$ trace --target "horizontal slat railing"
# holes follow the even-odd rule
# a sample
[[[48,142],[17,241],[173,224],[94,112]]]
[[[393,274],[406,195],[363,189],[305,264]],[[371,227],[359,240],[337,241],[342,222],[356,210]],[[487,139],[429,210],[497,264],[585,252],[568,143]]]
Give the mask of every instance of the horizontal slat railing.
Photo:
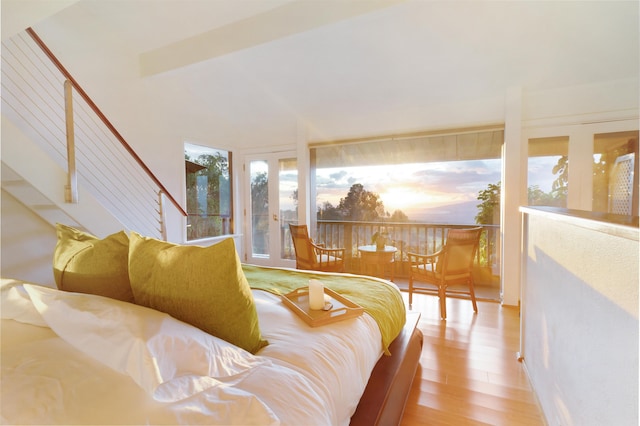
[[[73,86],[73,104],[77,170],[79,183],[85,187],[126,227],[146,235],[163,238],[160,200],[165,196],[184,217],[186,212],[146,165],[70,74],[55,57],[33,30],[28,30],[2,42],[2,112],[57,162],[65,171],[67,162],[64,108],[64,81],[70,81]]]
[[[481,235],[480,248],[476,258],[476,267],[483,272],[481,279],[488,281],[494,281],[499,274],[500,268],[499,243],[499,225],[472,225],[448,224],[436,224],[409,222],[363,222],[341,221],[326,221],[318,220],[314,240],[328,247],[345,247],[347,272],[362,273],[362,268],[359,262],[358,247],[372,244],[371,239],[374,233],[383,230],[388,233],[391,241],[390,245],[395,246],[398,250],[395,256],[395,276],[400,277],[408,277],[408,261],[407,252],[434,253],[442,247],[446,239],[447,230],[457,228],[467,228],[475,226],[481,226],[483,230]],[[284,248],[284,252],[293,255],[293,249]],[[286,237],[282,239],[289,244],[291,239]],[[483,285],[488,283],[478,282]]]

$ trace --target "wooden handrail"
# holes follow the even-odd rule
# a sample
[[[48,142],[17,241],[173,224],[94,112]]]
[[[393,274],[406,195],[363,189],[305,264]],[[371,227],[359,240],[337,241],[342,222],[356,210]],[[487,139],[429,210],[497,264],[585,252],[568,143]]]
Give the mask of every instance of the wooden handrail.
[[[72,76],[60,62],[53,53],[31,27],[25,30],[35,42],[58,69],[71,83],[75,89],[94,112],[118,140],[134,159],[178,210],[183,216],[187,216],[186,212],[148,167],[106,117]]]

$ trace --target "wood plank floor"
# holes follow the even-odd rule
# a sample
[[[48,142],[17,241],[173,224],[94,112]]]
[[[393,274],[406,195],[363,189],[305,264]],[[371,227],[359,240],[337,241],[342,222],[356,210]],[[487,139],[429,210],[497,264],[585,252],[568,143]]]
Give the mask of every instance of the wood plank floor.
[[[519,313],[517,308],[503,306],[494,302],[478,302],[479,313],[474,315],[470,300],[447,298],[447,321],[440,321],[437,296],[414,295],[413,310],[421,312],[419,327],[424,335],[424,344],[419,367],[414,380],[401,426],[431,425],[546,425],[522,365],[516,358],[519,347]],[[408,293],[402,293],[408,306]]]

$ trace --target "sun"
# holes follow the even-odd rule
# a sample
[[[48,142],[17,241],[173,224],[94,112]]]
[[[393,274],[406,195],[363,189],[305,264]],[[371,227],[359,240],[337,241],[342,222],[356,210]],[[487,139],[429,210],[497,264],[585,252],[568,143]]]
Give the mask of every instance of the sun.
[[[423,195],[419,193],[410,187],[404,186],[397,186],[388,189],[379,195],[384,205],[386,211],[392,214],[395,210],[400,210],[404,211],[420,203],[425,201]]]

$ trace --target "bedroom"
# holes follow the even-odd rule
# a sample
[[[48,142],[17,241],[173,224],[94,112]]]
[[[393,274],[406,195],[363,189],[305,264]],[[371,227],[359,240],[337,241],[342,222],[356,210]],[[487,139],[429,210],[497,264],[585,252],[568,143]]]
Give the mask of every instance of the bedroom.
[[[505,182],[506,200],[503,224],[505,253],[515,258],[504,260],[504,296],[506,305],[517,305],[519,296],[520,199],[522,147],[526,139],[571,134],[577,151],[590,134],[637,130],[637,7],[634,2],[605,3],[559,3],[557,12],[527,1],[517,7],[507,2],[487,2],[488,8],[468,9],[471,4],[427,2],[391,2],[360,16],[294,34],[231,54],[206,61],[213,69],[204,68],[202,63],[140,78],[139,55],[193,35],[212,27],[211,16],[231,22],[266,10],[247,10],[261,5],[246,1],[246,10],[232,7],[207,13],[200,11],[181,7],[154,10],[157,23],[149,16],[137,18],[143,3],[132,2],[115,17],[107,2],[67,2],[70,6],[53,17],[55,11],[31,8],[31,21],[22,23],[15,32],[32,25],[54,50],[156,174],[172,194],[182,194],[183,182],[182,148],[185,137],[218,148],[233,150],[237,159],[265,151],[294,151],[304,166],[308,143],[493,123],[505,125]],[[3,211],[3,241],[3,271],[24,265],[25,259],[11,258],[12,253],[30,252],[29,266],[50,274],[47,264],[56,235],[52,228],[28,241],[14,239],[18,236],[34,235],[33,221],[22,222],[21,214]],[[182,241],[181,220],[169,220],[169,240]],[[21,2],[3,1],[3,33],[21,21],[10,19],[4,6]],[[590,199],[580,195],[570,207],[589,210]],[[210,95],[200,89],[201,82],[211,79],[218,83]],[[345,39],[355,43],[362,57],[351,57]],[[315,100],[297,113],[291,111],[307,98]],[[137,42],[129,32],[135,27],[145,34]],[[165,28],[187,27],[181,34],[171,35]],[[423,26],[401,24],[412,19],[422,19]],[[420,37],[426,38],[416,47],[407,41]],[[461,44],[462,38],[475,40],[472,46]],[[457,77],[446,87],[444,75]],[[298,68],[303,81],[290,76]],[[96,51],[107,61],[92,60]],[[612,20],[594,24],[614,12]],[[582,182],[578,175],[572,187],[579,188]],[[268,2],[269,8],[290,2]],[[421,62],[441,64],[435,70]],[[429,55],[414,54],[428,47]],[[235,197],[239,210],[244,197]],[[591,123],[588,130],[575,123]],[[520,32],[518,28],[531,28],[531,33]],[[517,79],[507,72],[515,67]],[[524,11],[531,15],[523,21]],[[166,23],[171,18],[181,22]]]

